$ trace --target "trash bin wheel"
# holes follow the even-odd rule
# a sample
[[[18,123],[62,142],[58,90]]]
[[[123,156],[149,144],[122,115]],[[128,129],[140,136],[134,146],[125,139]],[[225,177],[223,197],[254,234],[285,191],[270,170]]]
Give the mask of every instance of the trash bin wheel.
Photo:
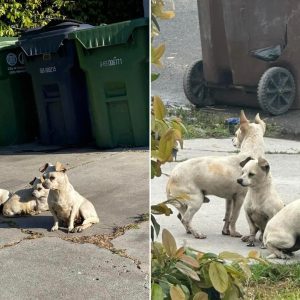
[[[203,60],[200,60],[196,61],[187,67],[183,78],[183,84],[184,92],[188,100],[193,104],[199,107],[202,107],[206,105],[205,99],[206,89],[203,71]]]
[[[262,109],[267,112],[273,115],[279,115],[284,113],[288,111],[292,104],[295,98],[296,91],[295,82],[293,76],[290,71],[285,68],[281,67],[271,67],[263,74],[259,82],[257,91],[258,101]]]

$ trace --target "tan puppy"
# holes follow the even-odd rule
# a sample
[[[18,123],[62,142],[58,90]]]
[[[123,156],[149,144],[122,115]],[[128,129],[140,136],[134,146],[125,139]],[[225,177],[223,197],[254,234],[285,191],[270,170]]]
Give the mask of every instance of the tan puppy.
[[[240,177],[241,171],[240,161],[241,162],[251,155],[255,156],[264,156],[264,144],[263,137],[266,127],[265,123],[260,118],[258,113],[255,118],[255,123],[250,123],[247,119],[243,111],[241,111],[240,120],[239,136],[241,152],[236,155],[221,157],[209,157],[193,158],[178,164],[172,171],[167,184],[167,192],[168,202],[176,207],[179,211],[178,217],[181,221],[187,232],[193,234],[195,238],[206,238],[204,234],[198,233],[192,228],[191,224],[193,216],[200,208],[204,200],[206,195],[214,195],[226,199],[226,211],[224,219],[225,223],[221,234],[230,235],[236,237],[241,237],[240,233],[236,231],[236,222],[247,191],[236,182],[236,178]]]
[[[32,186],[32,188],[19,190],[15,193],[4,203],[3,210],[3,215],[7,217],[13,217],[17,215],[35,215],[47,210],[48,210],[47,198],[48,196],[49,190],[44,188],[42,185],[41,179],[35,177],[30,183]]]
[[[264,244],[271,253],[267,258],[278,258],[285,259],[289,258],[291,254],[295,251],[300,250],[300,199],[299,199],[292,202],[286,206],[275,215],[268,223],[265,229],[263,237]]]
[[[4,204],[9,198],[9,194],[10,194],[8,190],[2,189],[0,189],[0,205]]]
[[[46,188],[50,189],[48,200],[49,207],[54,219],[54,224],[50,231],[57,231],[59,226],[59,220],[68,227],[68,232],[79,232],[99,222],[99,219],[93,204],[78,193],[69,182],[65,167],[61,163],[57,162],[55,166],[50,166],[47,164],[40,169],[41,172],[45,172],[43,175],[44,180],[43,185]],[[74,227],[75,223],[79,226]]]
[[[257,232],[260,230],[261,234],[259,239],[262,243],[263,234],[268,221],[282,209],[284,205],[273,184],[269,163],[265,159],[261,158],[257,160],[250,157],[241,163],[242,168],[242,176],[236,181],[242,186],[248,188],[244,203],[244,207],[250,231],[250,235],[244,236],[241,241],[248,242],[247,246],[254,246],[255,237]]]

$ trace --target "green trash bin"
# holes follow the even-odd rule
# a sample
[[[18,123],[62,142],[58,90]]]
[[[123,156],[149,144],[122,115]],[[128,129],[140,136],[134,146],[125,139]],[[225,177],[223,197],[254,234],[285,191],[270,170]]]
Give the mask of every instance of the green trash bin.
[[[149,20],[145,18],[141,18],[109,25],[103,25],[88,29],[77,31],[70,34],[69,38],[75,39],[80,65],[86,75],[88,90],[93,131],[97,146],[101,148],[112,148],[122,146],[147,146],[149,142],[149,26]]]
[[[24,55],[20,48],[16,44],[17,38],[2,37],[0,40],[0,146],[13,145],[32,141],[38,136],[38,129],[37,116],[31,79],[30,75],[26,71],[24,65]]]

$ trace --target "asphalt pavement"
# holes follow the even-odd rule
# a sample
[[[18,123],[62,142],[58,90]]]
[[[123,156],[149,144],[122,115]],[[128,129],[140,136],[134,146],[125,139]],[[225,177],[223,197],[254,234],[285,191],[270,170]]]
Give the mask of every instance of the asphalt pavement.
[[[75,189],[93,203],[101,222],[80,233],[67,233],[65,227],[55,232],[50,232],[53,220],[49,212],[34,216],[11,218],[0,217],[0,253],[1,271],[0,276],[1,288],[0,299],[129,299],[147,299],[149,292],[149,223],[145,219],[149,205],[149,187],[148,152],[144,149],[114,149],[110,151],[100,151],[94,148],[66,149],[62,150],[39,147],[30,147],[21,152],[19,147],[0,148],[0,187],[14,192],[22,188],[29,187],[29,182],[36,176],[40,176],[38,168],[47,162],[54,163],[59,160],[66,166],[69,179]]]
[[[254,248],[247,247],[240,239],[222,235],[223,220],[225,211],[225,200],[214,196],[208,196],[211,203],[204,203],[201,208],[195,215],[193,221],[193,225],[196,230],[207,235],[207,239],[196,239],[186,233],[183,226],[176,216],[177,212],[174,207],[172,216],[163,216],[157,215],[157,220],[161,227],[169,230],[174,236],[177,242],[178,247],[184,245],[200,250],[198,251],[218,253],[225,251],[231,251],[245,255]],[[266,138],[265,140],[266,148],[266,157],[270,164],[271,171],[276,188],[278,192],[285,204],[300,198],[299,172],[300,166],[300,142],[296,141]],[[167,163],[162,167],[163,173],[169,174],[176,164],[183,160],[195,157],[233,155],[235,150],[230,139],[196,139],[184,141],[184,149],[178,151],[177,162]],[[166,200],[166,185],[168,178],[166,175],[151,180],[151,197],[152,205]],[[246,235],[249,231],[248,224],[245,215],[243,207],[237,223],[237,229],[241,234]],[[259,251],[263,257],[268,256],[268,251],[260,249],[260,243],[256,242],[255,250]],[[297,251],[291,261],[300,261],[300,251]]]

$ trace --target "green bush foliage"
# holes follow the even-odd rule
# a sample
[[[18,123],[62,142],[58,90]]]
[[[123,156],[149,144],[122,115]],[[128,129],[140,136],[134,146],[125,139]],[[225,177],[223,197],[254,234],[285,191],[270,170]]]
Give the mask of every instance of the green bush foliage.
[[[45,25],[52,19],[61,18],[73,19],[94,25],[98,25],[104,23],[108,24],[136,18],[143,16],[143,1],[141,0],[116,1],[110,0],[81,0],[75,1],[53,0],[0,0],[0,36],[17,36],[20,29],[24,29],[37,27]]]

